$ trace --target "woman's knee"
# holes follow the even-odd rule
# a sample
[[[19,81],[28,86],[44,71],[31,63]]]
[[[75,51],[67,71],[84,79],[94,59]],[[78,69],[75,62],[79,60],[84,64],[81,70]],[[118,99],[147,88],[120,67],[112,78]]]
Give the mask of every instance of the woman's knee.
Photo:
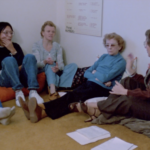
[[[32,61],[33,62],[37,62],[35,56],[32,54],[26,54],[24,58],[23,62],[27,61],[28,62]]]
[[[53,65],[46,64],[45,67],[45,71],[51,71],[52,73],[52,67],[56,66],[52,64]]]
[[[16,66],[18,65],[16,59],[13,57],[7,57],[2,60],[2,65],[6,65],[9,66],[7,65]]]
[[[76,68],[76,71],[78,67],[77,64],[73,63],[69,64],[64,67],[63,73],[66,73],[67,74],[75,70]]]
[[[78,67],[77,64],[73,63],[69,64],[68,63],[68,67],[69,67],[73,70],[77,68]]]

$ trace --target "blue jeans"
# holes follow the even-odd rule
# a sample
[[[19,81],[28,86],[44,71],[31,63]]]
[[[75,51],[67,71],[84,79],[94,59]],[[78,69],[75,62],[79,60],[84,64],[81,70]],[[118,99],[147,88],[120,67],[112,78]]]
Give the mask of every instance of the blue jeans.
[[[57,74],[52,71],[51,67],[53,67],[57,64],[54,63],[51,65],[46,64],[45,67],[45,72],[48,85],[53,84],[57,86],[58,86],[59,82],[59,77],[58,79]]]
[[[0,108],[2,108],[3,107],[1,101],[0,102]]]
[[[29,91],[31,89],[38,89],[39,87],[39,85],[37,81],[37,62],[35,56],[31,54],[27,54],[24,58],[22,63],[22,67],[20,71],[19,73],[19,71],[17,62],[15,58],[13,57],[7,57],[3,59],[2,64],[2,71],[0,75],[0,86],[3,87],[12,87],[13,90],[18,90],[23,88],[24,87],[28,87]]]
[[[47,83],[48,85],[53,84],[58,87],[59,85],[59,76],[55,73],[52,71],[52,67],[56,66],[56,63],[52,63],[54,64],[49,65],[51,64],[46,64],[44,68],[38,70],[38,73],[45,72],[46,76]]]
[[[73,78],[75,74],[77,69],[77,65],[73,63],[69,64],[65,66],[63,71],[61,75],[60,76],[53,72],[51,68],[55,66],[57,64],[53,63],[52,65],[46,64],[44,68],[40,69],[39,68],[39,73],[41,72],[45,72],[46,76],[47,82],[48,85],[53,84],[57,87],[71,87],[73,80]]]

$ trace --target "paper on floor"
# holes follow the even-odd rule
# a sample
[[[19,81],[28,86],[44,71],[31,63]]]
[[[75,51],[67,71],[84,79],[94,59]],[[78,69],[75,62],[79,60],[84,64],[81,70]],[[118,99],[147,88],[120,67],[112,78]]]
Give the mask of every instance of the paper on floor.
[[[95,126],[90,126],[92,127],[88,127],[76,130],[76,131],[69,133],[66,134],[80,144],[83,145],[90,143],[95,142],[101,139],[107,138],[111,136],[109,132],[99,127]]]
[[[67,92],[58,92],[58,93],[60,97],[64,96]]]
[[[93,139],[100,136],[107,134],[109,134],[109,132],[99,127],[95,126],[90,126],[92,127],[88,127],[76,130],[77,132],[83,135],[89,139]]]
[[[113,138],[95,147],[90,150],[132,150],[136,148],[137,146],[131,143],[125,142],[127,141],[122,140],[117,137]]]

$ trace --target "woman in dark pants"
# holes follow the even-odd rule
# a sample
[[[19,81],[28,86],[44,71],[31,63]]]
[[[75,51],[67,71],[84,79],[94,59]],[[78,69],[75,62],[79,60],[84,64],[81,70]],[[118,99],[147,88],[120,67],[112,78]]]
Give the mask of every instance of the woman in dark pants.
[[[150,64],[148,67],[145,78],[141,75],[136,73],[136,70],[132,68],[134,60],[134,58],[132,54],[128,54],[127,65],[127,69],[130,74],[130,77],[128,77],[122,80],[121,83],[116,82],[116,84],[112,89],[111,93],[107,99],[103,101],[100,101],[96,103],[83,103],[78,107],[79,111],[83,111],[91,116],[91,120],[98,116],[94,115],[102,113],[103,114],[105,118],[109,119],[113,116],[119,115],[129,117],[134,117],[140,119],[146,120],[150,120],[150,69]],[[150,30],[147,30],[145,34],[146,35],[146,39],[144,43],[144,45],[147,51],[149,58],[150,56]]]
[[[109,95],[109,91],[111,90],[115,83],[115,80],[119,81],[120,80],[125,69],[126,62],[119,52],[123,50],[124,46],[124,41],[121,36],[120,36],[115,33],[113,33],[105,35],[104,40],[104,46],[106,47],[108,54],[103,55],[95,62],[93,66],[86,70],[84,76],[88,79],[87,82],[80,86],[72,92],[68,92],[67,94],[60,98],[56,99],[56,100],[43,103],[37,105],[36,100],[36,99],[29,100],[29,102],[27,105],[24,101],[20,100],[20,103],[27,118],[31,120],[31,122],[36,122],[41,119],[41,113],[42,109],[44,109],[47,115],[53,119],[56,119],[69,113],[72,111],[77,110],[77,106],[75,102],[84,101],[90,98],[96,97],[107,96]],[[72,103],[74,104],[69,104]]]

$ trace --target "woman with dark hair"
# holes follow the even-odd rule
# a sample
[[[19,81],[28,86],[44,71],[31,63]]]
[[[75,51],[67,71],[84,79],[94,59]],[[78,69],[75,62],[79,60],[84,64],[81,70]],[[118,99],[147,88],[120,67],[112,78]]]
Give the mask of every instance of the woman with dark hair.
[[[132,54],[129,54],[127,60],[127,65],[126,67],[129,73],[130,73],[130,77],[128,77],[122,80],[120,85],[120,83],[116,81],[116,84],[112,89],[109,96],[106,100],[97,102],[98,103],[84,103],[78,104],[78,108],[80,112],[84,112],[89,114],[91,117],[91,121],[94,117],[95,119],[95,114],[100,114],[102,113],[104,117],[108,119],[112,117],[113,116],[119,115],[128,117],[132,117],[145,120],[150,120],[150,64],[148,65],[148,69],[146,73],[146,76],[144,77],[141,75],[136,73],[136,69],[132,67],[134,62],[134,58]],[[145,34],[146,38],[144,42],[144,47],[146,48],[148,55],[149,58],[150,56],[150,30],[147,30]]]
[[[24,103],[24,101],[20,99],[20,103],[26,117],[33,123],[39,121],[42,117],[42,110],[47,113],[45,114],[53,119],[56,119],[73,111],[77,111],[77,106],[76,104],[80,101],[84,102],[86,100],[90,98],[96,97],[107,96],[109,95],[109,91],[111,90],[115,83],[115,80],[119,81],[121,78],[125,69],[126,62],[119,52],[123,50],[124,48],[125,43],[122,37],[119,35],[115,33],[109,33],[111,34],[106,34],[104,38],[104,45],[107,50],[107,54],[103,54],[90,68],[85,71],[84,76],[87,80],[86,82],[71,92],[69,92],[65,95],[55,100],[43,103],[37,105],[36,99],[32,100],[29,100],[28,104]],[[72,102],[77,102],[75,103]]]
[[[11,88],[15,91],[16,105],[20,107],[19,98],[22,98],[23,101],[25,101],[25,98],[23,93],[21,89],[25,86],[26,88],[27,86],[30,91],[29,95],[29,99],[30,99],[34,97],[36,98],[38,103],[44,102],[43,101],[43,100],[38,94],[36,90],[39,88],[39,85],[37,81],[37,64],[35,56],[31,54],[27,54],[25,57],[21,48],[17,43],[13,43],[12,40],[13,34],[14,32],[12,26],[7,22],[0,22],[0,86],[3,87],[13,87]]]

